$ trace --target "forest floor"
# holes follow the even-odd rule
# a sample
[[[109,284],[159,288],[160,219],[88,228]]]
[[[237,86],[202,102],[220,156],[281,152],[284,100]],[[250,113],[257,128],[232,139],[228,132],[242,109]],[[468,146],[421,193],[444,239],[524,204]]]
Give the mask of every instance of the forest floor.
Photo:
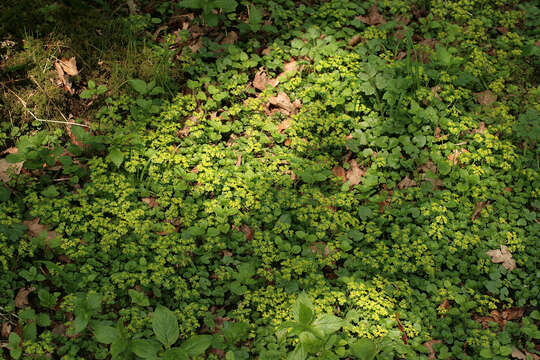
[[[536,1],[466,0],[292,1],[288,0],[208,1],[3,0],[0,13],[0,359],[262,359],[540,359],[540,213],[540,7]]]

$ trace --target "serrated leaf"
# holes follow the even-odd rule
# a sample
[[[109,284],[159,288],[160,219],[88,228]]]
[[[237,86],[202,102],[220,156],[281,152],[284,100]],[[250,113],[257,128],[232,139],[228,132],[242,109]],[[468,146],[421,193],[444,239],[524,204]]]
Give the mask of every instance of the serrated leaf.
[[[169,347],[174,344],[177,340],[179,336],[179,329],[177,319],[175,313],[163,306],[159,305],[154,312],[152,316],[152,326],[154,333],[159,341],[165,346]]]
[[[358,359],[363,360],[373,360],[378,352],[375,344],[373,341],[364,338],[359,340],[351,345],[351,355]]]
[[[107,158],[108,158],[108,160],[115,164],[118,168],[122,163],[124,158],[124,154],[118,149],[114,148],[115,149],[112,149]]]
[[[211,344],[212,342],[212,336],[208,335],[194,335],[182,344],[180,348],[189,356],[192,357],[202,355]]]
[[[147,85],[145,81],[138,79],[132,79],[128,81],[128,82],[132,88],[136,91],[141,95],[143,95],[147,93]]]
[[[157,359],[157,354],[161,349],[161,345],[157,341],[144,339],[136,339],[131,342],[131,350],[138,356],[144,359]]]
[[[110,344],[116,339],[117,335],[117,329],[111,326],[109,326],[101,324],[98,324],[94,326],[94,336],[96,340],[100,343],[106,344]]]
[[[340,329],[343,325],[343,320],[332,314],[323,314],[316,319],[313,323],[313,326],[317,328],[321,331],[326,335],[330,335]]]

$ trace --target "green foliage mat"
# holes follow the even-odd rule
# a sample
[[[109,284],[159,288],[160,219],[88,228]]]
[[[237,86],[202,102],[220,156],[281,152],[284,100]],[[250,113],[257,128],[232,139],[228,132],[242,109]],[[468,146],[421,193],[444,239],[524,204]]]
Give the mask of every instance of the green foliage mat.
[[[211,9],[222,9],[219,0],[193,20],[229,28],[239,39],[225,42],[211,35],[200,37],[200,48],[186,49],[177,56],[185,81],[173,97],[157,82],[131,79],[124,95],[109,97],[87,128],[71,125],[69,141],[51,130],[20,137],[17,153],[0,160],[0,170],[24,160],[22,172],[0,187],[0,320],[2,327],[0,359],[186,359],[190,358],[227,359],[480,359],[539,358],[539,262],[540,210],[538,48],[538,5],[513,1],[381,1],[373,8],[370,3],[336,0],[309,5],[290,1],[254,1],[248,19],[242,2],[216,15]],[[92,83],[81,98],[95,99],[107,90]],[[134,17],[150,26],[160,26],[151,17]],[[181,2],[185,8],[203,9],[196,4]]]

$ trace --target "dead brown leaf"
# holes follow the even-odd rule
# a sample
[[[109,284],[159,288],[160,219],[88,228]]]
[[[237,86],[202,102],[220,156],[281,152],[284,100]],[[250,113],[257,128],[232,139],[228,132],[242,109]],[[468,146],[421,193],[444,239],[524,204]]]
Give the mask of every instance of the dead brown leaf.
[[[7,322],[3,322],[1,328],[1,330],[0,335],[4,338],[8,338],[10,333],[11,333],[12,326]]]
[[[492,250],[487,251],[486,254],[491,257],[493,263],[501,263],[507,270],[511,271],[516,268],[516,263],[508,249],[505,245],[500,245],[500,249]]]
[[[311,250],[313,254],[319,254],[323,256],[324,257],[326,257],[331,254],[331,252],[328,246],[325,242],[319,241],[321,242],[315,242],[310,246],[310,250]]]
[[[452,162],[454,164],[452,165],[457,165],[459,162],[459,156],[464,153],[468,153],[469,152],[467,149],[463,148],[459,149],[454,149],[454,151],[448,156],[448,160]]]
[[[242,153],[238,153],[237,158],[237,162],[236,160],[235,166],[240,166],[242,163]]]
[[[434,133],[436,140],[439,140],[441,136],[441,130],[439,126],[437,126],[435,130],[435,135]]]
[[[73,57],[69,59],[64,59],[57,61],[61,67],[64,73],[70,76],[75,76],[79,74],[79,71],[78,71],[75,57]]]
[[[245,224],[244,224],[240,226],[240,231],[245,234],[246,240],[250,241],[252,240],[254,235],[254,231],[252,228]]]
[[[403,179],[397,185],[399,189],[404,189],[410,187],[416,186],[416,182],[408,177],[408,175]]]
[[[269,103],[282,109],[290,113],[293,113],[296,109],[295,105],[291,102],[289,97],[286,93],[282,92],[279,92],[277,96],[270,97],[269,99]]]
[[[31,293],[37,289],[35,287],[31,287],[29,288],[21,288],[18,292],[15,298],[15,306],[20,309],[24,308],[29,305],[28,296]]]
[[[497,96],[494,94],[489,90],[485,90],[485,91],[477,93],[476,92],[477,98],[477,102],[482,105],[485,106],[491,105],[497,100]]]
[[[222,251],[223,255],[223,256],[232,257],[233,255],[233,253],[228,250],[224,250]]]
[[[142,198],[141,200],[152,208],[159,206],[159,205],[157,201],[154,197],[144,197],[146,198]]]
[[[283,65],[283,73],[294,72],[292,71],[297,71],[299,67],[295,59],[293,59]]]
[[[5,150],[1,153],[2,155],[5,154],[17,154],[18,152],[18,151],[17,147],[11,147]]]
[[[337,177],[341,177],[343,182],[347,181],[346,180],[346,172],[344,168],[340,166],[334,166],[332,170],[333,174]]]
[[[450,304],[448,299],[446,299],[438,306],[447,310],[450,308]]]
[[[70,93],[72,95],[74,94],[74,90],[72,88],[72,83],[70,78],[68,74],[65,73],[61,64],[58,61],[54,63],[55,68],[57,72],[58,78],[57,85],[63,85],[64,89]]]
[[[13,164],[9,163],[4,159],[0,159],[0,181],[4,182],[8,182],[10,180],[10,176],[13,174],[18,175],[21,171],[23,166],[23,162],[18,162]]]
[[[238,34],[234,31],[229,31],[222,41],[221,42],[222,45],[229,44],[235,44],[238,39]]]
[[[368,25],[372,25],[385,24],[386,22],[385,18],[380,13],[376,4],[373,4],[370,8],[367,16],[356,16],[355,18]]]
[[[290,118],[285,118],[277,127],[277,131],[280,133],[284,133],[282,132],[290,127]]]
[[[53,239],[57,237],[57,235],[55,231],[48,231],[47,227],[45,225],[39,224],[40,218],[36,218],[32,220],[23,221],[23,224],[27,226],[29,230],[29,233],[30,237],[38,237],[40,236],[42,231],[46,231],[48,235],[47,241]]]
[[[436,344],[443,342],[440,340],[430,340],[426,342],[423,345],[427,347],[430,353],[429,353],[428,358],[429,360],[433,360],[437,359],[435,350],[433,349],[433,345]]]
[[[366,173],[366,170],[361,168],[355,159],[353,159],[349,161],[350,168],[347,172],[346,177],[352,187],[353,186],[359,184]]]
[[[480,216],[481,211],[484,209],[487,204],[486,202],[477,202],[476,205],[476,207],[471,219],[471,220],[475,220],[475,219],[479,214]]]
[[[514,307],[502,311],[502,315],[503,319],[510,321],[511,321],[522,318],[525,311],[525,309],[523,308]]]
[[[433,87],[432,86],[431,91],[432,95],[440,101],[442,101],[442,99],[439,94],[442,90],[442,87],[439,85],[437,85]]]
[[[362,35],[361,34],[357,34],[351,38],[348,43],[349,46],[354,46],[358,44],[361,40],[362,39]]]
[[[482,122],[478,125],[480,126],[476,129],[471,131],[471,133],[475,134],[478,133],[483,133],[487,131],[486,123]]]
[[[257,89],[261,91],[264,91],[268,85],[272,87],[276,87],[278,85],[279,81],[276,79],[270,79],[264,70],[264,68],[260,68],[258,72],[255,75],[253,82],[253,86]]]
[[[512,357],[518,359],[526,360],[527,358],[527,356],[529,356],[534,360],[539,360],[540,358],[538,355],[531,353],[525,350],[523,350],[523,352],[514,347],[513,346],[513,350],[511,354]]]

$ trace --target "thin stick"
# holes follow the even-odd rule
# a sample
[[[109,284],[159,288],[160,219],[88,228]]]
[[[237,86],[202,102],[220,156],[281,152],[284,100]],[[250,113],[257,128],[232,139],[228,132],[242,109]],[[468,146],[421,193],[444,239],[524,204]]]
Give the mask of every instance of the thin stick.
[[[10,89],[6,87],[12,94],[16,96],[19,101],[20,101],[24,108],[35,120],[43,122],[58,123],[71,125],[75,125],[88,128],[90,127],[84,124],[80,124],[75,122],[61,121],[54,120],[40,119],[35,116],[35,114],[26,107],[26,102],[21,98],[13,91]]]

